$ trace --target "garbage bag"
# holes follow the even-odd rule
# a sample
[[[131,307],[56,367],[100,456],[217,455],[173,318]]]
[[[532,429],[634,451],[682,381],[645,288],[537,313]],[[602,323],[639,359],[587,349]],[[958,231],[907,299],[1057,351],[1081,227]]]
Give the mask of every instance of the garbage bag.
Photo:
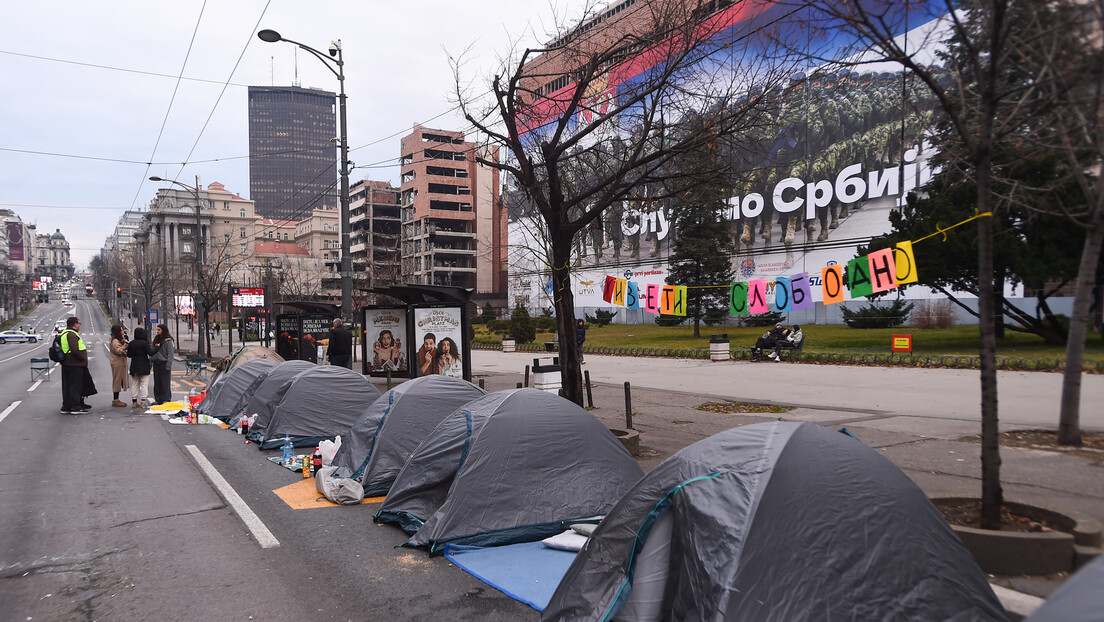
[[[343,505],[359,504],[364,496],[363,486],[355,479],[333,476],[338,467],[326,466],[317,471],[315,478],[317,491],[331,501]]]
[[[332,463],[333,459],[341,445],[341,435],[336,436],[334,442],[327,439],[321,441],[318,446],[321,456],[322,464],[326,466],[330,465]]]

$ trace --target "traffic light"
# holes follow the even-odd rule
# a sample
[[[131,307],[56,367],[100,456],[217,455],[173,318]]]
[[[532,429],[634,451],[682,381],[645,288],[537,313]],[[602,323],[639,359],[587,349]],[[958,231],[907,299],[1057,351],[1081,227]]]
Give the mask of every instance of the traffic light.
[[[122,289],[121,287],[117,287],[116,290],[116,297],[119,298],[121,297],[122,293]]]

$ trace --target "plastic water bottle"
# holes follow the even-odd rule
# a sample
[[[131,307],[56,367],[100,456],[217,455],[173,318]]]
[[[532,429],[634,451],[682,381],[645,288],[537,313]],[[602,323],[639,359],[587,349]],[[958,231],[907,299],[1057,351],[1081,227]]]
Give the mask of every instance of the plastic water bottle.
[[[289,435],[285,435],[285,440],[282,446],[283,454],[282,459],[284,466],[292,466],[295,458],[294,453],[294,446]]]

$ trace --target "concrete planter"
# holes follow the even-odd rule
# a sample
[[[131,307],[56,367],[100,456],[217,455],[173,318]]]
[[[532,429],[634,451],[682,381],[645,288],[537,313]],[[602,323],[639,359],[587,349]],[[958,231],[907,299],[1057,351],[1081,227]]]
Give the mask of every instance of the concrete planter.
[[[1097,521],[1077,512],[1063,511],[1006,500],[1004,506],[1012,513],[1047,522],[1057,527],[1060,531],[1040,532],[1017,532],[981,529],[956,525],[950,525],[984,572],[1002,575],[1043,575],[1061,572],[1071,572],[1100,553],[1101,539],[1101,526]],[[954,504],[978,500],[958,497],[931,498],[938,507],[941,503]]]
[[[611,431],[618,439],[630,454],[634,456],[639,452],[640,444],[639,432],[635,430],[611,429]]]

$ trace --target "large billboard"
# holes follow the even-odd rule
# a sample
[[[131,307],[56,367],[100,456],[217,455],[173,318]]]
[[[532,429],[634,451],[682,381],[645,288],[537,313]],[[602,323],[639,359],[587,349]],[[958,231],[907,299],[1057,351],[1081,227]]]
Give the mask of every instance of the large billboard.
[[[890,232],[889,213],[904,202],[909,192],[926,184],[934,174],[929,164],[934,151],[925,139],[935,120],[934,106],[925,88],[894,63],[857,64],[844,69],[808,62],[794,70],[786,85],[772,88],[764,123],[716,152],[732,172],[724,223],[737,250],[731,257],[735,281],[774,280],[794,274],[808,273],[814,300],[822,302],[819,279],[823,267],[846,264],[874,237]],[[601,285],[607,276],[645,284],[666,281],[673,243],[680,235],[671,218],[672,199],[648,198],[655,192],[643,187],[634,199],[611,207],[574,238],[571,285],[577,307],[606,306]],[[552,305],[547,246],[539,218],[525,210],[521,199],[511,206],[509,225],[510,261],[510,301],[538,311]],[[945,34],[941,4],[919,2],[890,8],[884,19],[899,26],[899,40],[905,49],[916,51],[922,63],[934,65]],[[716,39],[742,41],[745,33],[768,23],[792,33],[802,30],[801,20],[809,17],[782,2],[739,3],[717,14]],[[585,115],[617,107],[626,88],[654,67],[645,54],[629,59],[610,72],[599,102],[580,113],[571,126],[577,128],[589,122]],[[839,30],[833,40],[816,42],[821,59],[843,51],[857,58],[863,51],[853,49],[854,40]],[[549,101],[562,100],[573,87],[570,83],[548,97]],[[733,55],[732,47],[717,45],[718,55]],[[557,112],[551,102],[543,112],[547,121]],[[745,42],[742,54],[754,53],[757,48]],[[542,128],[536,121],[530,131],[539,134]],[[914,287],[910,295],[926,295]]]

